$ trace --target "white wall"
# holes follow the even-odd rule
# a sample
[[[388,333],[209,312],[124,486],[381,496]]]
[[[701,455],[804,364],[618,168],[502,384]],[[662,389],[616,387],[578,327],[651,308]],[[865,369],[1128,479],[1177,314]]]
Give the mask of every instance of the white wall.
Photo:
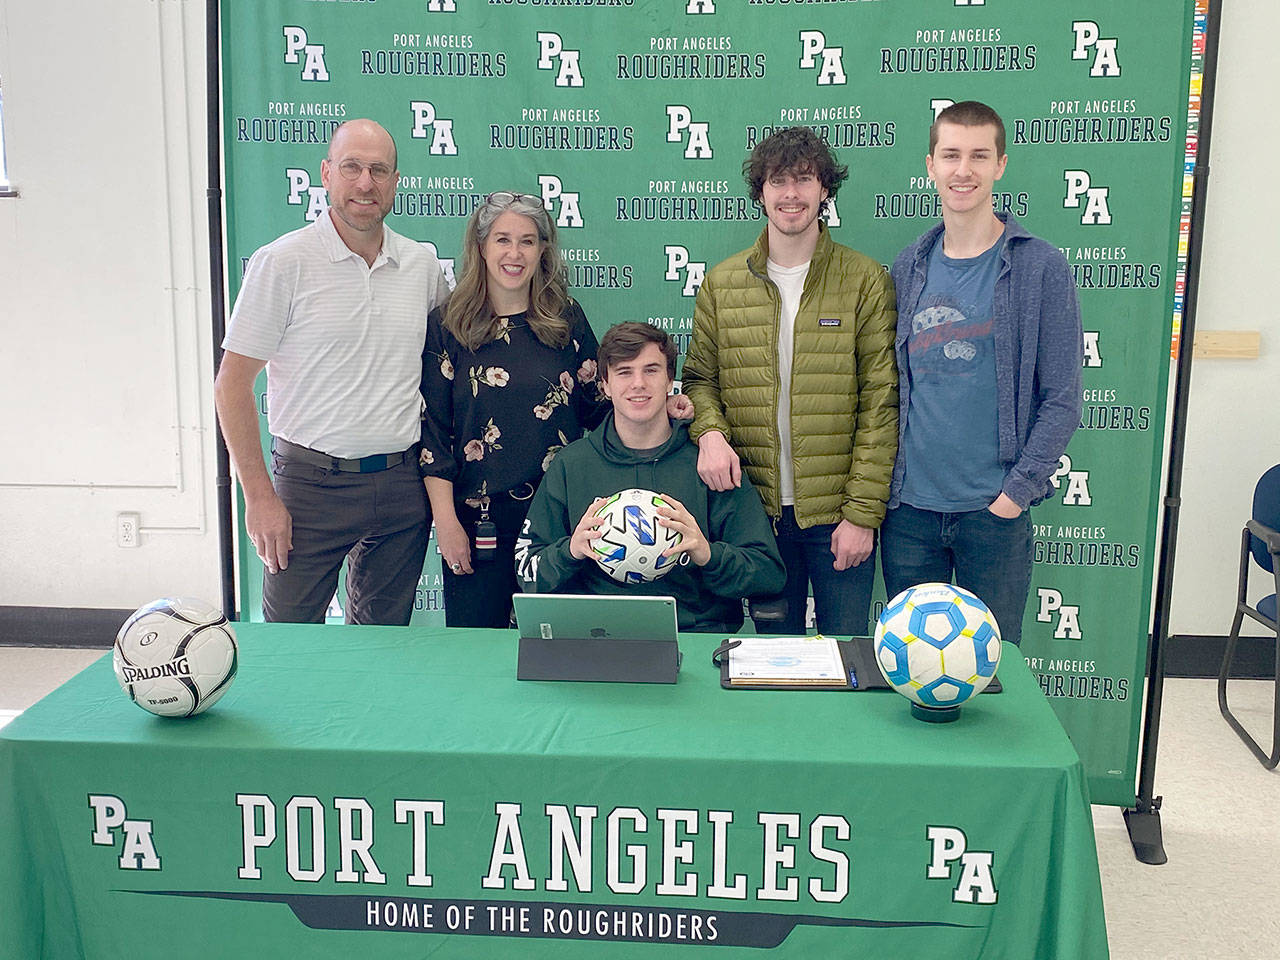
[[[203,4],[180,3],[0,0],[0,61],[11,177],[22,192],[20,200],[0,200],[0,395],[4,401],[0,425],[0,604],[126,608],[169,592],[218,597],[204,185]],[[1280,5],[1271,0],[1227,0],[1223,22],[1199,314],[1200,329],[1262,329],[1262,356],[1255,360],[1201,360],[1194,364],[1172,632],[1222,634],[1230,624],[1239,533],[1258,474],[1280,459],[1280,359],[1273,277],[1280,272],[1280,196],[1273,171],[1280,152],[1280,119],[1266,101],[1280,82],[1270,38],[1280,35]],[[138,549],[116,547],[116,515],[123,510],[140,513],[143,533]]]
[[[1223,9],[1210,161],[1211,165],[1197,320],[1199,330],[1261,330],[1261,356],[1250,360],[1198,359],[1193,363],[1178,545],[1170,623],[1172,633],[1218,635],[1227,633],[1234,610],[1240,531],[1251,510],[1253,488],[1260,474],[1280,460],[1280,301],[1275,297],[1280,270],[1280,191],[1276,184],[1277,158],[1280,154],[1280,115],[1271,104],[1280,81],[1273,39],[1280,33],[1280,4],[1272,0],[1225,0]],[[1256,566],[1253,599],[1263,594]]]
[[[0,200],[0,391],[0,530],[0,604],[128,608],[160,595],[185,592],[218,600],[218,555],[213,494],[213,429],[204,182],[204,15],[201,3],[0,1],[0,59],[10,177],[22,196]],[[116,515],[136,511],[142,520],[139,548],[116,546]]]

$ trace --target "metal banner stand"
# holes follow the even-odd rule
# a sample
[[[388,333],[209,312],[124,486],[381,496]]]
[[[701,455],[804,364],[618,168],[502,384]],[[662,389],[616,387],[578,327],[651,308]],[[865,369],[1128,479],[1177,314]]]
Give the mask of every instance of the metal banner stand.
[[[1143,863],[1158,865],[1166,863],[1159,813],[1162,797],[1152,795],[1165,670],[1164,651],[1167,640],[1177,536],[1186,431],[1186,419],[1195,329],[1196,304],[1208,179],[1213,104],[1222,0],[1210,0],[1206,33],[1199,134],[1193,178],[1193,190],[1184,305],[1178,353],[1161,541],[1161,561],[1157,577],[1153,631],[1148,657],[1146,701],[1136,806],[1122,811],[1136,858]]]

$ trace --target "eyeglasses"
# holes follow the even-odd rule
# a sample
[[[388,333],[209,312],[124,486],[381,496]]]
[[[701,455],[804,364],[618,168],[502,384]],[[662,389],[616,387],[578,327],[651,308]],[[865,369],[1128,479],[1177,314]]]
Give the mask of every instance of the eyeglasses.
[[[353,159],[347,159],[340,162],[336,167],[344,180],[351,181],[359,180],[363,171],[367,169],[373,182],[380,185],[386,184],[392,177],[396,171],[384,163],[365,164]]]
[[[484,204],[492,204],[505,206],[510,205],[523,199],[533,200],[538,199],[531,195],[507,191],[497,191],[487,194],[484,198]]]

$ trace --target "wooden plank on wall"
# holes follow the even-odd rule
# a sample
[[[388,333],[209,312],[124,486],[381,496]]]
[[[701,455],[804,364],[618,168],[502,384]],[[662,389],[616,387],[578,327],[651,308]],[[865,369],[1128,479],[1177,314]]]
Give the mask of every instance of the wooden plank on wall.
[[[1242,359],[1257,358],[1260,353],[1260,331],[1197,330],[1195,335],[1194,358],[1231,358]]]

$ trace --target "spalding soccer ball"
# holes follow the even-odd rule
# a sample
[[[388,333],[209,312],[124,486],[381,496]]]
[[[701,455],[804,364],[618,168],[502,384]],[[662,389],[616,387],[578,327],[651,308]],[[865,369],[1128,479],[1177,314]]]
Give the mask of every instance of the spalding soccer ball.
[[[651,491],[633,488],[621,491],[608,498],[595,512],[595,516],[604,518],[601,537],[592,541],[593,556],[600,568],[613,579],[623,583],[638,583],[659,579],[687,559],[686,553],[664,558],[663,552],[681,542],[682,537],[679,533],[659,524],[656,507],[670,505],[663,497]]]
[[[875,660],[888,683],[918,706],[938,711],[953,709],[984,690],[995,674],[1001,651],[999,627],[986,605],[975,594],[947,583],[926,583],[909,588],[891,599],[878,619],[874,639]]]
[[[160,599],[136,610],[119,630],[114,646],[113,667],[122,689],[142,708],[160,716],[189,717],[206,710],[224,694],[237,673],[238,652],[234,632],[220,610],[199,599]]]

